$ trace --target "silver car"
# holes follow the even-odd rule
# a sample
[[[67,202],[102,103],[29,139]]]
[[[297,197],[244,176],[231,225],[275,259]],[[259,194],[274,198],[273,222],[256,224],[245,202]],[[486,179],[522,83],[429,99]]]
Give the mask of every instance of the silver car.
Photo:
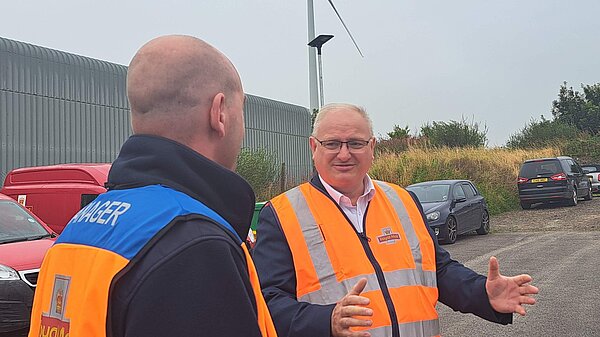
[[[600,183],[599,179],[600,171],[600,164],[589,164],[581,166],[585,174],[591,178],[592,186],[592,193],[600,193]]]

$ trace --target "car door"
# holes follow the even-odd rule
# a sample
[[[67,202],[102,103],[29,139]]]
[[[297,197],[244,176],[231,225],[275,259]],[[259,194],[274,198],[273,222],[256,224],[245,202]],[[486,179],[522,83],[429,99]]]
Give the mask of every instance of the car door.
[[[568,168],[567,176],[572,177],[574,185],[577,186],[577,196],[583,196],[587,194],[587,192],[589,181],[587,177],[583,172],[581,168],[574,160],[570,159],[566,159],[566,165]]]
[[[474,186],[469,182],[464,182],[460,185],[464,191],[467,198],[468,210],[469,227],[467,228],[470,230],[474,230],[480,228],[480,221],[482,217],[483,209],[483,197],[478,194]]]
[[[453,201],[452,203],[453,207],[451,211],[455,218],[457,222],[457,229],[458,233],[462,233],[465,226],[468,226],[469,219],[468,218],[469,214],[468,210],[468,206],[466,196],[459,182],[452,186],[452,193]]]

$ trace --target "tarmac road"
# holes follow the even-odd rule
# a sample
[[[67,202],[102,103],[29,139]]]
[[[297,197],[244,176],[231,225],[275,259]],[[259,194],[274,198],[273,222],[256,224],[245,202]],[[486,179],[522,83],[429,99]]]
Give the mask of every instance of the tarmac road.
[[[454,311],[442,304],[438,303],[442,337],[473,336],[530,336],[534,337],[563,336],[600,336],[600,231],[577,231],[537,232],[493,233],[486,236],[470,235],[460,237],[455,244],[442,246],[450,252],[453,258],[480,273],[486,275],[489,256],[495,256],[499,259],[501,275],[514,275],[526,273],[534,278],[533,284],[541,290],[536,297],[537,302],[534,306],[526,306],[527,314],[524,318],[515,313],[512,325],[504,326],[488,322],[471,314],[464,314]]]

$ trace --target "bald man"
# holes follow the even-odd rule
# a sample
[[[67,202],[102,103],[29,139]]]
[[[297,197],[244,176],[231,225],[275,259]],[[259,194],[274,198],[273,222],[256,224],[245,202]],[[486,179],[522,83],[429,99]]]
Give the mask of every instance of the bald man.
[[[234,66],[221,52],[203,41],[189,36],[163,36],[150,41],[139,50],[129,65],[127,88],[131,109],[133,135],[124,144],[110,171],[107,186],[109,190],[76,214],[48,253],[42,267],[35,296],[30,336],[50,335],[55,330],[57,335],[88,336],[275,336],[273,325],[260,290],[254,267],[242,239],[246,237],[254,208],[255,196],[246,181],[233,172],[244,134],[243,104],[244,94],[239,76]]]

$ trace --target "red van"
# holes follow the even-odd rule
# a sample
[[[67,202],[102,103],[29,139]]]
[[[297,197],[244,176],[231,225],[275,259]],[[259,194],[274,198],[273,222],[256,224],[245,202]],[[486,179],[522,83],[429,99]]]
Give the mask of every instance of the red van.
[[[29,324],[34,292],[40,267],[46,252],[53,244],[57,235],[38,218],[10,197],[0,194],[0,335],[5,335],[14,332],[27,332]]]
[[[68,222],[80,209],[92,201],[100,194],[106,191],[104,185],[107,180],[108,174],[111,164],[100,163],[90,164],[66,164],[21,168],[15,169],[9,172],[5,179],[4,185],[0,192],[9,196],[31,211],[41,219],[53,230],[60,234]]]

